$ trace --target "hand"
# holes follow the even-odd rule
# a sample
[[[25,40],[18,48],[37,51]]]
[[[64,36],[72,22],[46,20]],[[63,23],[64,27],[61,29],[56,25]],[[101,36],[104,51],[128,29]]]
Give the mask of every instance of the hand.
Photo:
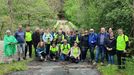
[[[125,53],[128,51],[124,50],[124,54]]]

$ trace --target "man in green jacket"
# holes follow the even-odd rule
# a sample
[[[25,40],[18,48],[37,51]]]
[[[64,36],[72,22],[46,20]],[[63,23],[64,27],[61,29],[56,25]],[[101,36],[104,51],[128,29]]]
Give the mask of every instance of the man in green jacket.
[[[124,64],[125,66],[125,55],[124,55],[128,47],[128,42],[129,40],[127,35],[124,35],[124,34],[122,29],[118,29],[118,35],[116,41],[116,46],[117,54],[118,68],[120,68],[118,69],[125,68]]]

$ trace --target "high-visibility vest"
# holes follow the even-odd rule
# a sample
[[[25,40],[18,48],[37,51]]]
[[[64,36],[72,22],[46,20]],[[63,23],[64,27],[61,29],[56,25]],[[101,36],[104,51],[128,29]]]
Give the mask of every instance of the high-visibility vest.
[[[122,51],[126,49],[126,43],[128,40],[128,36],[124,35],[120,35],[117,37],[116,44],[116,49],[120,51]]]
[[[25,32],[25,40],[29,42],[30,41],[32,41],[32,33],[30,32]]]
[[[62,44],[61,47],[62,53],[64,54],[68,54],[68,53],[70,49],[70,44],[65,44],[67,45]]]
[[[73,49],[72,53],[73,51],[73,56],[76,57],[78,56],[79,52],[79,47],[77,47],[73,48],[75,47],[71,48]]]
[[[58,47],[56,45],[55,47],[51,46],[50,45],[50,50],[53,54],[54,53],[58,51]]]

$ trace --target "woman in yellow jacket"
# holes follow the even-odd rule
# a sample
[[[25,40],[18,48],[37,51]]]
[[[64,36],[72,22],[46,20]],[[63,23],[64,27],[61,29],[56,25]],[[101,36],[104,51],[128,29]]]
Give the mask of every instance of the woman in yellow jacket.
[[[78,48],[78,43],[75,42],[73,47],[71,48],[70,59],[71,57],[71,62],[74,63],[78,63],[80,59],[80,56],[81,52],[79,46]]]

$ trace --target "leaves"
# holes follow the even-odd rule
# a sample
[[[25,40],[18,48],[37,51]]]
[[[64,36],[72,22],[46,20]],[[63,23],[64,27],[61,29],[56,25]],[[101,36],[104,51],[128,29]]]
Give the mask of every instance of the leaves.
[[[77,26],[85,28],[95,28],[97,30],[101,27],[103,26],[108,28],[109,27],[114,27],[114,29],[120,28],[120,27],[125,29],[126,32],[129,33],[128,30],[131,30],[131,26],[133,25],[132,18],[133,10],[132,5],[132,1],[130,0],[67,0],[65,3],[64,9],[66,14],[66,17],[70,20],[76,24],[77,24]]]

